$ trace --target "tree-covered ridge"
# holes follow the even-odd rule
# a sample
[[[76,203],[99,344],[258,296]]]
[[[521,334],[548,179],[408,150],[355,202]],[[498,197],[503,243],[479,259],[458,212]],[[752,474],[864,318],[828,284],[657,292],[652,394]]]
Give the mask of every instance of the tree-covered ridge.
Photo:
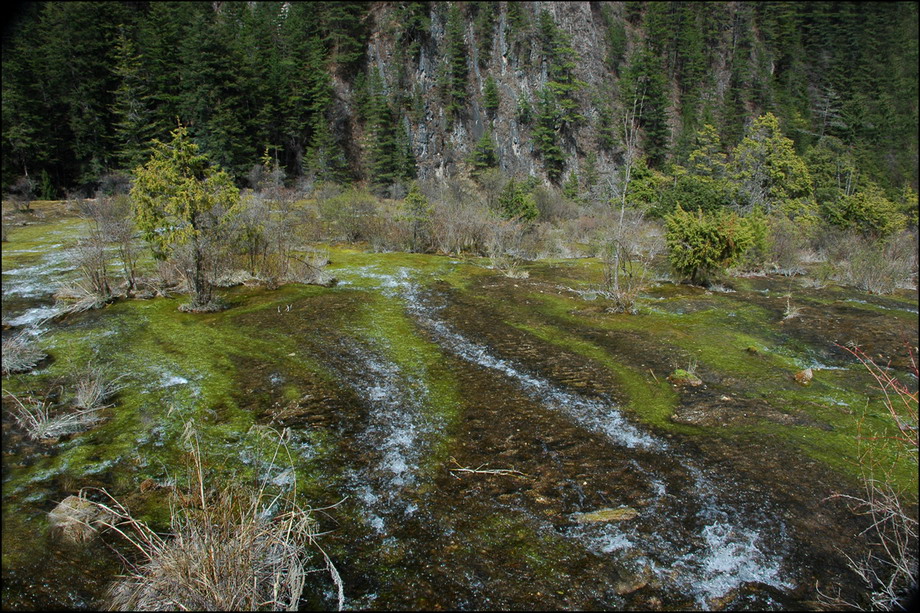
[[[446,164],[448,172],[470,171],[464,164],[490,124],[502,170],[513,175],[525,168],[558,185],[588,164],[605,174],[620,168],[627,143],[624,118],[634,116],[639,131],[638,148],[650,168],[664,170],[674,163],[687,167],[701,127],[711,125],[724,151],[741,143],[751,122],[769,111],[806,164],[826,163],[832,149],[891,198],[906,185],[917,186],[917,8],[915,3],[819,2],[690,3],[686,2],[567,3],[415,2],[219,2],[52,2],[28,4],[6,29],[3,41],[3,191],[26,175],[38,195],[55,196],[77,187],[92,188],[109,172],[130,170],[146,157],[152,138],[165,140],[180,122],[199,146],[241,183],[269,150],[292,181],[302,176],[337,182],[359,181],[382,186],[405,182]],[[808,166],[816,189],[828,190],[826,172]]]

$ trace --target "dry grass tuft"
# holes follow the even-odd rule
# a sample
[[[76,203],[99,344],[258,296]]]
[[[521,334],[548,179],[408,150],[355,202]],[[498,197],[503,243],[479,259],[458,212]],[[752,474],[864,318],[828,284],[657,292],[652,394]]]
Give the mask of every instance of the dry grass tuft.
[[[76,385],[74,403],[77,409],[90,410],[112,407],[106,402],[124,386],[117,382],[121,377],[112,377],[106,370],[90,366],[78,376]]]
[[[2,371],[4,375],[27,372],[35,368],[47,355],[38,348],[34,340],[27,337],[23,331],[6,339],[2,343]]]
[[[314,559],[318,557],[337,589],[339,610],[344,605],[343,583],[329,557],[317,543],[316,523],[310,510],[295,503],[296,487],[286,494],[269,495],[264,488],[251,492],[236,485],[226,487],[217,494],[207,495],[197,438],[192,430],[189,438],[191,446],[193,501],[176,494],[172,500],[171,533],[165,537],[157,534],[144,523],[133,518],[127,509],[102,489],[105,502],[95,502],[111,519],[104,525],[124,537],[138,555],[136,563],[126,562],[131,572],[109,588],[104,605],[112,610],[297,610],[308,574],[321,572],[324,568],[313,568]]]
[[[101,418],[99,412],[102,407],[87,409],[67,409],[54,415],[50,404],[46,401],[27,396],[24,401],[13,394],[7,391],[8,396],[15,401],[14,412],[13,416],[17,422],[33,440],[42,440],[51,439],[85,430],[98,422]]]

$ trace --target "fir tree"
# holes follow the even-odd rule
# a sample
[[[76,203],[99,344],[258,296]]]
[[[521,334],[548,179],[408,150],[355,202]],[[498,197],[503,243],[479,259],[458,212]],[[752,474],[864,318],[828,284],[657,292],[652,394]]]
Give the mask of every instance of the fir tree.
[[[497,85],[493,77],[490,74],[485,81],[483,93],[485,109],[492,115],[498,110],[500,101]]]
[[[490,130],[486,130],[478,141],[468,160],[473,168],[473,174],[476,175],[489,168],[497,167],[498,163],[498,158],[495,149],[494,139]]]
[[[156,135],[156,127],[152,120],[151,99],[142,71],[142,64],[133,42],[121,31],[118,36],[115,55],[115,64],[113,70],[120,82],[115,92],[115,99],[112,109],[114,120],[114,139],[117,145],[117,158],[122,169],[133,169],[146,158],[150,142]]]
[[[466,106],[466,82],[468,73],[467,60],[467,51],[464,39],[463,23],[461,19],[459,6],[453,2],[448,16],[445,40],[446,48],[444,53],[445,69],[445,109],[450,117],[456,119]]]

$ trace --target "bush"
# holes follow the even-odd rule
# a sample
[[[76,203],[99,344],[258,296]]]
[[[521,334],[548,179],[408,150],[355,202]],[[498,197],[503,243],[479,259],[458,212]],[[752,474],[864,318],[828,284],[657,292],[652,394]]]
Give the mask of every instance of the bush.
[[[792,220],[785,216],[773,216],[768,220],[769,230],[768,247],[769,258],[780,273],[789,276],[805,272],[801,265],[801,254],[806,245],[802,229]]]
[[[663,189],[657,204],[650,209],[650,214],[657,217],[663,217],[671,213],[679,206],[685,210],[690,211],[700,209],[707,213],[714,213],[731,205],[733,200],[729,182],[695,175],[684,175],[679,177],[671,187]]]
[[[352,188],[331,197],[319,199],[320,216],[343,241],[355,241],[366,237],[366,226],[369,218],[376,213],[376,199],[369,191]]]
[[[905,285],[916,284],[917,264],[917,253],[916,238],[909,233],[904,232],[883,242],[861,237],[854,237],[850,243],[850,254],[848,260],[843,263],[843,280],[865,291],[876,294],[887,294]]]
[[[697,284],[706,282],[711,275],[722,270],[736,261],[755,241],[755,234],[749,222],[733,213],[705,214],[700,210],[695,213],[686,212],[679,205],[677,210],[666,217],[667,231],[666,239],[669,252],[669,261],[672,267],[677,273],[690,278],[691,282]]]
[[[886,237],[904,228],[907,220],[905,216],[898,211],[898,206],[886,198],[881,189],[873,184],[849,196],[844,196],[833,202],[825,203],[823,210],[823,216],[831,223],[841,228],[855,230],[867,235],[878,237]]]

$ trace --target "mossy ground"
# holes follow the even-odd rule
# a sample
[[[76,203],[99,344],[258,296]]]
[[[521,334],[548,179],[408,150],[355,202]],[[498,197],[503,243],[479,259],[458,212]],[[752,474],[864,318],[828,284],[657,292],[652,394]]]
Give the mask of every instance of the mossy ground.
[[[425,568],[426,557],[444,555],[445,567],[458,572],[478,556],[501,556],[479,570],[504,577],[495,599],[481,605],[550,602],[563,606],[600,606],[584,594],[569,597],[561,586],[587,568],[599,586],[608,564],[580,553],[511,508],[528,508],[557,522],[577,504],[567,480],[608,461],[592,441],[507,386],[454,357],[418,326],[391,285],[393,278],[407,278],[446,304],[443,315],[455,328],[527,368],[580,393],[611,396],[627,415],[661,435],[731,458],[730,449],[758,448],[758,458],[770,458],[774,484],[795,471],[799,456],[824,467],[840,489],[857,483],[860,435],[890,435],[892,426],[867,373],[831,341],[872,341],[862,323],[889,345],[873,344],[873,354],[903,355],[893,339],[916,338],[916,292],[881,298],[846,289],[794,290],[792,301],[804,308],[799,318],[783,321],[787,280],[738,280],[735,292],[715,292],[667,283],[652,286],[640,299],[638,315],[609,314],[602,299],[587,300],[573,291],[595,287],[603,273],[595,259],[528,264],[529,279],[509,279],[487,268],[488,260],[399,253],[372,254],[352,247],[330,246],[331,272],[341,281],[334,287],[290,285],[274,291],[243,287],[220,290],[228,310],[194,315],[177,310],[184,298],[123,301],[55,323],[39,342],[52,359],[35,373],[4,378],[4,390],[42,394],[60,387],[62,404],[72,392],[75,374],[88,363],[122,377],[122,387],[98,427],[54,442],[31,443],[4,413],[4,536],[3,575],[9,578],[35,566],[32,538],[50,539],[45,514],[61,499],[85,486],[105,487],[161,531],[168,527],[168,500],[160,490],[139,491],[144,481],[183,486],[188,458],[185,424],[194,423],[209,479],[216,483],[291,485],[294,476],[304,501],[319,506],[341,502],[348,464],[359,461],[349,439],[359,433],[366,411],[359,393],[342,383],[334,346],[344,337],[369,346],[423,389],[425,417],[439,424],[420,464],[415,499],[421,514],[444,527],[444,535],[417,518],[403,528],[408,540],[383,540],[361,525],[359,508],[350,501],[334,509],[324,527],[338,526],[329,549],[341,564],[357,563],[342,575],[368,594],[385,581],[428,581],[415,600],[392,593],[388,602],[410,606],[443,606],[437,583],[446,578]],[[75,236],[74,220],[14,228],[3,257],[3,272],[28,265],[59,243],[53,231]],[[541,476],[535,484],[492,475],[461,483],[449,470],[456,465],[512,466]],[[881,446],[877,461],[895,466],[894,483],[916,499],[916,469],[895,461],[894,449]],[[552,450],[564,429],[570,447],[584,454],[543,472],[544,453],[534,440]],[[44,594],[32,601],[16,591],[3,591],[19,604],[76,606],[76,596]],[[678,388],[665,379],[673,370],[692,368],[704,382],[699,388]],[[276,432],[289,427],[288,453],[276,457]],[[812,385],[801,387],[792,376],[806,366],[816,371]],[[541,587],[526,595],[517,581],[528,576]],[[357,593],[355,602],[374,606],[381,601]],[[482,503],[484,492],[505,506]],[[821,330],[836,330],[834,339],[821,337]],[[598,497],[594,508],[610,505]]]

